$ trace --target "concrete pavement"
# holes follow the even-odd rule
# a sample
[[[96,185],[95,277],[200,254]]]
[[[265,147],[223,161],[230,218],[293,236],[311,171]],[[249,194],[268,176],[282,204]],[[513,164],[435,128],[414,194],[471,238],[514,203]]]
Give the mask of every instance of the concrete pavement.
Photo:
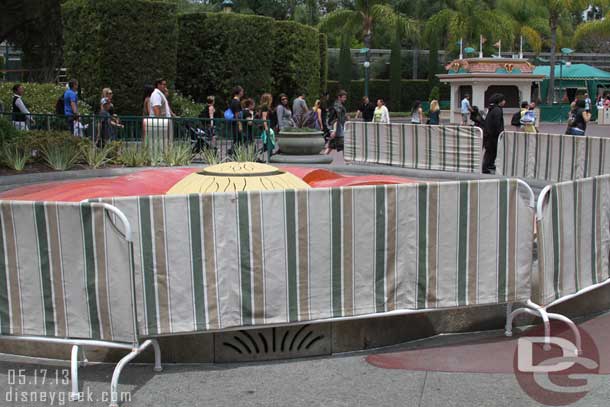
[[[366,357],[373,353],[410,352],[438,347],[468,345],[478,341],[503,340],[502,331],[439,336],[387,349],[328,357],[277,362],[216,365],[211,364],[165,365],[164,372],[155,374],[149,365],[129,365],[122,375],[119,388],[126,406],[194,406],[219,407],[223,406],[272,407],[328,406],[339,407],[377,406],[382,407],[444,407],[461,406],[534,407],[543,405],[534,401],[522,390],[514,374],[464,373],[452,373],[437,371],[415,371],[379,368],[367,363]],[[80,370],[81,390],[87,400],[80,403],[68,402],[69,384],[60,382],[67,370],[67,364],[59,362],[31,363],[26,359],[0,355],[0,406],[92,405],[105,406],[112,370],[110,365],[89,366]],[[610,399],[610,375],[599,375],[593,388],[582,400],[570,405],[577,407],[607,407]],[[20,401],[25,398],[37,397],[36,401]],[[39,401],[44,393],[47,401]],[[43,372],[46,376],[46,382],[42,383]],[[608,315],[597,317],[607,319]]]

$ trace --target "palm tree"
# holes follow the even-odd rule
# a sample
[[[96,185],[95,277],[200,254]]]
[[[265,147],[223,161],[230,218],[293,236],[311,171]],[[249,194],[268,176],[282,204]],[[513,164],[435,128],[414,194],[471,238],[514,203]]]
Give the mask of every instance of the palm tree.
[[[541,52],[543,44],[543,38],[550,35],[546,9],[540,4],[534,1],[528,0],[499,0],[497,6],[498,12],[505,16],[510,21],[515,43],[511,44],[516,47],[520,46],[517,42],[520,37],[523,37],[525,41],[537,55]]]
[[[430,39],[434,38],[443,40],[445,47],[450,49],[458,40],[463,39],[465,44],[478,44],[480,35],[495,41],[500,40],[506,43],[511,43],[515,40],[510,18],[490,7],[486,2],[474,0],[447,0],[446,7],[431,17],[426,24],[424,34],[425,38]]]
[[[327,32],[335,29],[339,29],[344,33],[348,33],[352,35],[361,36],[366,48],[370,48],[372,41],[374,24],[379,24],[395,26],[397,24],[401,26],[402,32],[411,35],[417,33],[416,24],[412,19],[399,15],[394,9],[386,0],[355,0],[352,8],[345,8],[331,12],[322,18],[318,27],[320,31]]]
[[[554,92],[555,74],[556,57],[558,38],[558,32],[562,18],[566,13],[582,11],[586,6],[587,0],[538,0],[540,5],[544,7],[548,13],[548,20],[550,31],[550,57],[549,62],[550,68],[549,85],[548,92],[546,96],[546,103],[552,102],[552,96]]]

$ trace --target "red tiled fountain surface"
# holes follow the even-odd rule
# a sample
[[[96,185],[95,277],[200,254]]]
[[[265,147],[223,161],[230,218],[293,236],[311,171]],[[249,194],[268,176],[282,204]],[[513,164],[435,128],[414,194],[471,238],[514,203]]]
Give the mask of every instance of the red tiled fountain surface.
[[[159,195],[163,195],[175,184],[183,178],[192,173],[201,170],[198,168],[162,168],[158,169],[144,170],[127,175],[107,178],[92,178],[81,180],[54,182],[21,187],[0,193],[0,199],[7,200],[48,201],[77,202],[85,199],[109,197]],[[415,183],[419,181],[406,178],[380,175],[352,176],[345,176],[323,169],[296,167],[284,167],[280,169],[293,173],[314,188],[369,185]]]

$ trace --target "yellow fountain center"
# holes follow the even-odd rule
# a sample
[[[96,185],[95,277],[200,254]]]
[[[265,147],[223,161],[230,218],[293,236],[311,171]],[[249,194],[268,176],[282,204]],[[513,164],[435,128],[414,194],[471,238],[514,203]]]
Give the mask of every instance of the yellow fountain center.
[[[229,162],[208,167],[201,171],[187,176],[173,186],[166,194],[171,195],[181,195],[193,193],[206,193],[240,191],[298,189],[306,189],[310,186],[299,178],[292,174],[266,164],[250,162]]]

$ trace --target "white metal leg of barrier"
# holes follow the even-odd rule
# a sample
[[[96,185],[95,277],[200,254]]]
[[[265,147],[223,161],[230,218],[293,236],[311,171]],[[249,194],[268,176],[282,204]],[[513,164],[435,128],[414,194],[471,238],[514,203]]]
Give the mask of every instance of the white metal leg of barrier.
[[[511,316],[512,312],[512,303],[508,303],[507,305],[506,314],[505,335],[505,336],[510,337],[512,336],[512,320]]]
[[[560,314],[550,313],[544,308],[528,300],[527,308],[519,308],[508,315],[507,319],[505,335],[510,337],[512,334],[512,324],[515,317],[521,314],[528,314],[541,317],[543,319],[545,340],[544,349],[547,351],[551,349],[550,340],[550,319],[554,319],[566,323],[571,330],[574,336],[576,349],[578,354],[582,354],[582,338],[577,326],[572,320]]]
[[[558,320],[563,322],[567,324],[571,330],[575,338],[577,351],[577,354],[580,355],[582,354],[582,340],[580,332],[578,328],[574,322],[570,319],[560,314],[552,313],[548,313],[549,318]]]
[[[81,396],[79,392],[78,379],[78,361],[79,345],[73,345],[71,352],[71,363],[70,361],[71,369],[71,387],[72,387],[70,395],[70,400],[75,401],[80,400]]]
[[[111,402],[110,407],[118,407],[118,394],[117,390],[119,378],[123,368],[149,346],[153,347],[155,359],[154,370],[156,372],[162,372],[160,347],[155,339],[148,339],[141,344],[138,348],[133,350],[119,361],[113,372],[111,383]]]

